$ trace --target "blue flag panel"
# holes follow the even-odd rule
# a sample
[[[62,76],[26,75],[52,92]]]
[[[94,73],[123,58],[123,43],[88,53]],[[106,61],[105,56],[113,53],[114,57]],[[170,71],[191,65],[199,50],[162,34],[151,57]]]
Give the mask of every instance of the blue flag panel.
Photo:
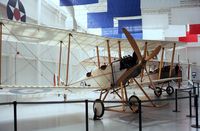
[[[141,14],[140,4],[140,0],[108,0],[108,13],[113,15],[113,17],[131,16],[140,16]]]
[[[122,28],[126,28],[130,33],[142,33],[142,19],[136,19],[132,20],[119,20],[118,24],[119,32],[119,33],[123,33],[122,30]]]
[[[101,27],[102,28],[113,27],[113,19],[111,15],[105,12],[101,12],[103,13],[88,13],[87,19],[88,27],[89,28],[97,28]]]
[[[118,33],[118,27],[114,27],[112,28],[102,28],[102,36],[116,38],[121,38],[122,36],[122,35]]]
[[[141,33],[131,33],[131,35],[135,38],[133,39],[140,40],[143,38],[143,34]],[[125,38],[126,40],[126,37],[123,33],[121,38]]]
[[[98,0],[60,0],[60,6],[69,6],[80,5],[91,4],[98,3]]]
[[[100,13],[101,15],[98,16],[97,13],[88,13],[88,19],[92,19],[93,22],[91,23],[88,22],[88,28],[108,28],[113,27],[113,20],[114,17],[121,17],[136,16],[140,16],[141,14],[140,4],[140,0],[108,0],[107,7],[108,12]],[[107,20],[104,19],[104,20],[99,21],[102,17],[105,18],[107,18]],[[102,15],[106,15],[103,17]],[[96,14],[94,15],[92,14]],[[99,17],[101,18],[98,18]],[[109,18],[110,17],[112,18]]]
[[[126,38],[122,31],[122,28],[125,27],[132,35],[135,39],[142,39],[142,19],[130,20],[119,20],[118,23],[118,27],[114,27],[114,23],[113,19],[116,17],[124,17],[137,16],[141,16],[140,0],[107,0],[107,12],[100,12],[88,13],[87,16],[87,27],[90,28],[101,28],[102,30],[102,36],[117,38]],[[90,4],[99,3],[99,0],[60,0],[60,5],[62,6],[66,6],[85,5]]]

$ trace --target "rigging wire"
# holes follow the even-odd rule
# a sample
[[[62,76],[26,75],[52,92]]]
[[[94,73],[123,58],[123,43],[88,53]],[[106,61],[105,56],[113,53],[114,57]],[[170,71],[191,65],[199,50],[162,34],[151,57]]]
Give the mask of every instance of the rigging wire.
[[[97,67],[97,65],[96,62],[91,59],[89,55],[87,52],[89,51],[87,51],[83,48],[82,48],[80,44],[77,40],[73,39],[79,46],[86,54],[88,58],[90,58],[91,62],[92,60]],[[112,82],[111,81],[108,77],[104,75],[105,79],[109,80],[108,81],[108,82]],[[100,70],[100,71],[102,74],[104,73]],[[73,38],[73,37],[72,36],[72,38]],[[95,39],[95,41],[96,41],[96,40]]]
[[[52,81],[49,80],[48,77],[47,77],[36,68],[38,67],[35,67],[30,61],[29,63],[30,60],[26,58],[23,54],[19,53],[19,55],[23,57],[23,59],[29,64],[27,64],[20,69],[20,71],[23,70],[25,70],[23,69],[29,65],[31,65],[33,68],[34,69],[43,77],[50,83],[52,84]],[[11,43],[8,41],[7,41],[11,48],[12,48],[18,52],[14,46],[11,44],[13,43]],[[3,83],[8,81],[9,79],[13,78],[14,74],[14,73],[11,75],[12,76],[3,81]],[[37,61],[36,59],[35,61]]]
[[[54,72],[52,71],[51,70],[47,65],[46,67],[46,63],[45,65],[42,61],[38,60],[40,59],[37,57],[38,56],[34,54],[23,42],[21,43],[25,48],[26,49],[34,56],[36,60],[42,64],[53,76]],[[15,40],[21,41],[13,32],[9,30],[9,28],[4,25],[4,26],[10,33],[12,35],[17,39]]]
[[[26,49],[34,56],[35,60],[39,62],[53,75],[54,74],[53,71],[52,72],[50,68],[47,67],[49,66],[45,66],[47,65],[43,63],[30,49],[22,42],[21,43],[25,48]],[[53,82],[49,81],[47,77],[45,76],[40,72],[38,70],[33,64],[31,64],[27,58],[21,54],[20,55],[35,69],[35,70],[40,73],[40,75],[44,77],[48,82],[52,83]],[[15,36],[13,37],[17,39],[15,40],[18,40],[20,43],[20,40],[13,32],[8,29],[9,28],[4,25],[5,28],[9,31],[12,36]],[[16,51],[15,47],[11,47],[14,48]],[[10,44],[11,46],[13,45],[11,44]],[[48,49],[51,47],[47,48]],[[9,35],[8,37],[10,37]],[[8,81],[7,79],[6,81]]]
[[[72,56],[78,61],[79,61],[75,54],[72,52],[71,51]],[[93,78],[96,83],[97,83],[99,87],[101,87],[100,83],[94,78]],[[88,72],[86,68],[82,63],[81,65],[84,69],[84,70]],[[65,44],[63,45],[67,47],[67,45]],[[73,85],[73,83],[72,83],[68,85]],[[72,81],[71,79],[70,83]],[[75,81],[75,83],[76,83],[76,82]]]

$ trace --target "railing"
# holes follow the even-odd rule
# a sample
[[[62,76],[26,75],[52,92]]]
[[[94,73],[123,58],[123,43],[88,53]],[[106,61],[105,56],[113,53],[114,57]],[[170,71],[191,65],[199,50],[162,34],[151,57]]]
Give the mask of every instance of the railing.
[[[14,131],[17,131],[17,105],[22,104],[30,104],[28,105],[33,104],[60,104],[75,103],[85,103],[85,118],[86,122],[85,123],[86,131],[89,131],[89,124],[88,119],[89,121],[88,114],[88,100],[85,100],[81,101],[54,101],[38,102],[17,102],[17,101],[6,103],[0,103],[0,107],[2,105],[9,105],[13,104],[14,121]]]
[[[196,122],[194,125],[190,125],[195,128],[200,128],[200,127],[198,124],[198,105],[199,89],[199,85],[198,87],[194,87],[185,89],[176,89],[175,92],[175,98],[158,99],[152,100],[150,100],[154,102],[159,101],[170,101],[174,100],[175,102],[175,108],[174,112],[178,112],[178,100],[181,99],[189,99],[189,117],[192,117],[192,97],[194,97],[195,115]],[[95,101],[83,100],[81,101],[56,101],[38,102],[17,102],[17,101],[5,103],[0,103],[0,107],[2,105],[9,105],[13,104],[14,118],[14,131],[17,131],[17,105],[20,104],[60,104],[77,103],[85,103],[85,130],[88,131],[89,131],[89,127],[88,108],[88,103],[92,103]],[[139,105],[139,131],[142,131],[142,103],[151,102],[148,100],[142,100],[144,101],[139,100],[138,103],[139,103],[138,107]],[[178,92],[188,92],[189,94],[189,96],[182,97],[178,97]],[[124,103],[121,101],[104,101],[104,103]],[[196,89],[198,88],[198,94],[197,94],[192,95],[192,89],[194,94],[195,93],[196,93]]]

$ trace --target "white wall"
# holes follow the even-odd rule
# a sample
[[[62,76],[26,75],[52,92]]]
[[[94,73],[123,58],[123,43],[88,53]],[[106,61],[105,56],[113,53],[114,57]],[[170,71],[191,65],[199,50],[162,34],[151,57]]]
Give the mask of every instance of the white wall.
[[[168,27],[164,32],[164,36],[167,37],[175,37],[186,36],[186,26],[184,25],[169,25]]]
[[[194,0],[192,1],[186,0],[141,0],[141,4],[143,25],[143,39],[145,39],[149,38],[154,39],[156,37],[161,40],[165,39],[169,40],[171,39],[173,40],[178,37],[185,36],[186,34],[186,25],[189,24],[199,24],[200,22],[200,6],[199,8],[200,3],[199,0]],[[159,33],[152,35],[153,37],[151,38],[151,34],[155,32],[154,30],[158,31],[159,29]],[[163,34],[161,33],[163,30]]]
[[[149,10],[160,9],[167,8],[176,7],[180,5],[180,0],[172,0],[174,1],[170,0],[141,0],[141,8],[144,9],[151,9]]]
[[[189,7],[185,8],[172,8],[171,10],[171,14],[172,24],[179,25],[195,24],[199,24],[200,22],[200,7],[194,7],[190,8]]]

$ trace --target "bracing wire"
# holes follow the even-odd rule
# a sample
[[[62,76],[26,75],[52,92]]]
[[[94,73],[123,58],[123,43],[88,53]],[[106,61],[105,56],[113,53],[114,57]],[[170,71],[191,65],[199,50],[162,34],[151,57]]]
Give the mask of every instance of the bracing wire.
[[[22,41],[22,44],[25,48],[27,50],[34,56],[35,60],[39,62],[53,75],[54,73],[55,72],[51,71],[51,69],[38,58],[37,55],[34,54],[31,50],[32,49],[29,49]],[[25,59],[27,58],[21,54],[20,54],[28,63],[29,64],[38,72],[39,72],[41,76],[45,78],[48,82],[52,83],[53,82],[49,81],[47,77],[42,74],[42,73],[38,71],[37,67],[36,67],[27,60],[29,59]],[[10,33],[12,35],[16,38],[16,40],[20,41],[20,39],[11,31],[4,25],[4,26]],[[11,47],[14,48],[15,50],[15,47]],[[49,46],[48,50],[50,48]],[[8,81],[7,79],[6,81]]]
[[[75,54],[72,52],[71,51],[72,56],[78,61],[79,61]],[[94,81],[99,85],[97,86],[101,87],[100,83],[94,78]],[[88,72],[86,68],[82,63],[81,65],[84,69],[84,70]],[[65,43],[64,45],[67,47],[67,45]]]
[[[41,61],[39,59],[37,56],[37,55],[34,54],[31,50],[32,49],[29,49],[22,41],[22,44],[25,48],[27,50],[35,57],[35,59],[39,61],[53,76],[54,72],[52,71],[51,70],[48,66],[45,65],[47,64],[45,64]],[[10,33],[12,35],[17,39],[15,40],[21,41],[17,36],[4,25],[4,26]]]
[[[81,49],[82,50],[86,53],[87,57],[90,58],[89,54],[87,52],[89,51],[86,51],[83,47],[82,49],[81,45],[77,40],[73,39],[78,45]],[[105,79],[107,79],[110,83],[111,81],[111,79],[110,81],[108,77],[104,75]],[[96,62],[91,59],[91,62],[92,60],[97,67],[97,64],[95,63]],[[100,71],[102,72],[101,69]]]
[[[48,77],[47,77],[36,68],[38,67],[36,67],[30,62],[29,61],[25,56],[20,53],[19,55],[23,57],[23,59],[29,64],[27,64],[20,69],[18,70],[20,71],[25,70],[23,69],[29,65],[31,65],[33,68],[34,69],[44,78],[50,83],[52,84],[52,81],[49,80]],[[8,81],[9,79],[13,78],[14,74],[14,73],[11,75],[12,76],[3,81],[3,83]],[[9,42],[8,42],[11,48],[12,48],[17,51],[15,47]]]

